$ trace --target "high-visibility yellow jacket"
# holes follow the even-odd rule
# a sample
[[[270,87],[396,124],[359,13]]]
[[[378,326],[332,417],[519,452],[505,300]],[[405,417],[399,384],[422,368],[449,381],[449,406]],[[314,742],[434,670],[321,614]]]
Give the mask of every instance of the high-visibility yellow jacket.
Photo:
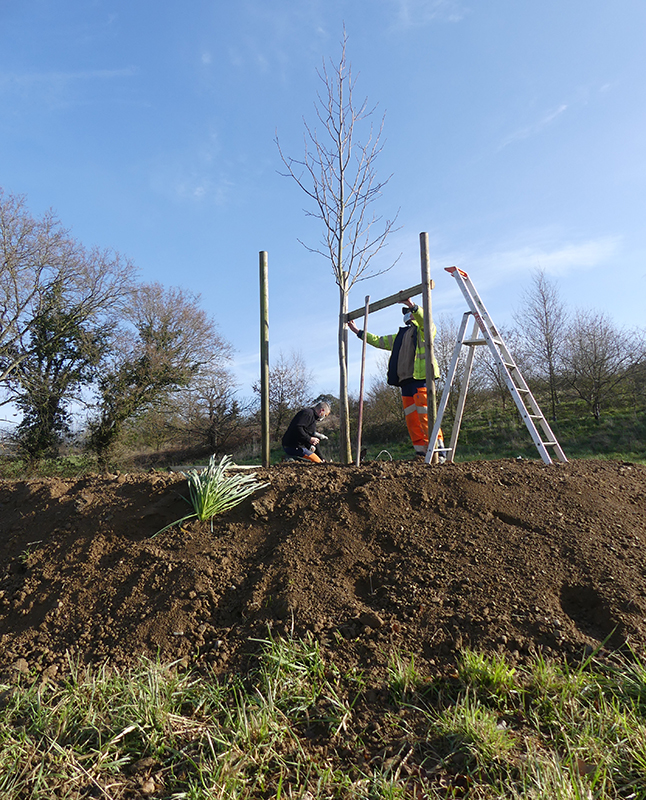
[[[413,375],[414,380],[426,380],[425,344],[424,335],[424,320],[422,308],[416,305],[412,308],[413,322],[417,329],[417,340],[414,360]],[[398,334],[399,333],[382,336],[377,336],[366,331],[365,335],[367,343],[377,348],[392,351]],[[439,367],[434,357],[434,375],[437,380],[440,376]],[[436,335],[436,328],[433,322],[431,330],[433,341]],[[359,331],[359,335],[362,339],[364,331]]]

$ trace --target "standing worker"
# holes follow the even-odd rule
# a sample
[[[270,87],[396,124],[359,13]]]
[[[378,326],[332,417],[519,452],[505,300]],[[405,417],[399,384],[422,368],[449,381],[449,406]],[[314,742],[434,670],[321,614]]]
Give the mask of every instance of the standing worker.
[[[365,337],[368,344],[377,348],[391,351],[387,374],[387,384],[401,387],[403,407],[408,431],[417,457],[423,459],[426,455],[429,443],[424,330],[423,310],[409,299],[404,300],[405,305],[402,309],[404,325],[397,333],[380,337],[358,328],[353,320],[348,321],[348,327],[361,339]],[[434,377],[439,378],[439,366],[434,358]],[[443,438],[441,430],[438,436],[438,447],[443,447]],[[436,336],[436,326],[432,323],[432,338]]]

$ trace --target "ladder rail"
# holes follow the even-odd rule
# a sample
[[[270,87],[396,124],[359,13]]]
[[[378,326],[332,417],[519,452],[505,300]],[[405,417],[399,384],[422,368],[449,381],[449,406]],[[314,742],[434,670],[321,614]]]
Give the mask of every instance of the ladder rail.
[[[430,437],[425,460],[429,464],[437,445],[437,439],[455,375],[456,372],[470,312],[465,312],[460,326],[456,343],[449,366],[446,379],[436,417],[434,426]]]
[[[475,346],[479,344],[484,344],[484,340],[478,338],[478,333],[479,329],[477,321],[474,320],[473,330],[471,336],[471,342],[468,346],[468,352],[465,364],[465,370],[456,408],[456,412],[451,434],[450,446],[450,461],[454,461],[458,438],[461,427],[468,389],[470,382],[475,354]]]
[[[562,461],[567,460],[552,430],[542,412],[534,396],[505,344],[501,339],[496,348],[492,348],[493,355],[502,371],[507,385],[523,420],[538,450],[546,463],[552,463],[547,448],[548,444],[554,448],[558,459]],[[545,438],[541,437],[536,427],[534,419],[538,422]],[[529,413],[528,405],[533,414]]]
[[[514,374],[512,370],[509,370],[511,379],[517,383],[523,390],[526,395],[527,404],[533,413],[529,415],[534,425],[539,424],[545,436],[545,442],[556,442],[556,438],[547,420],[543,414],[534,396],[522,375],[515,364],[513,368],[517,374]]]
[[[527,403],[534,414],[528,414],[536,426],[534,419],[537,421],[541,428],[545,437],[544,442],[554,443],[553,446],[561,461],[567,461],[547,420],[541,411],[539,405],[512,357],[504,344],[502,350],[505,362],[504,366],[508,369],[511,378],[526,394]]]

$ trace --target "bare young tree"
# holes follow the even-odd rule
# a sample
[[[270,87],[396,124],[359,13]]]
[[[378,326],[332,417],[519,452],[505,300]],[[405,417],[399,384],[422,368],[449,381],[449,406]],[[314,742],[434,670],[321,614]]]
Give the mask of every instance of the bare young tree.
[[[531,359],[533,370],[537,377],[546,383],[548,388],[552,421],[557,419],[558,392],[559,376],[568,325],[568,315],[566,309],[559,296],[557,287],[547,279],[544,270],[537,270],[533,273],[531,287],[523,293],[521,309],[514,314],[515,321],[525,340],[525,348]]]
[[[349,419],[346,315],[348,310],[348,293],[356,282],[380,274],[390,268],[372,271],[369,263],[384,246],[396,220],[383,220],[371,212],[371,206],[378,198],[389,179],[378,181],[376,174],[376,160],[382,149],[381,139],[383,121],[375,131],[370,119],[375,109],[368,106],[366,98],[358,104],[354,98],[355,80],[346,56],[347,37],[344,30],[340,60],[327,68],[325,62],[319,76],[324,86],[323,92],[317,95],[316,116],[322,127],[321,135],[305,121],[305,154],[301,160],[284,155],[277,138],[280,156],[287,169],[286,175],[292,178],[312,201],[313,209],[306,210],[306,214],[323,222],[323,237],[318,247],[306,246],[308,250],[321,254],[330,261],[333,275],[339,291],[338,353],[340,377],[340,457],[343,464],[352,461]],[[359,132],[365,127],[366,139],[360,143]]]

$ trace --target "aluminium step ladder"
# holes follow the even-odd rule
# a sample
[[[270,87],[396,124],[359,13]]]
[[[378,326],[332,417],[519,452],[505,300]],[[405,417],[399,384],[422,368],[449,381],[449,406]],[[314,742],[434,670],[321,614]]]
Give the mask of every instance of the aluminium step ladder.
[[[553,464],[548,448],[552,451],[552,455],[560,462],[568,462],[565,455],[520,371],[486,309],[467,273],[456,267],[445,268],[457,281],[470,309],[463,316],[447,376],[425,460],[429,464],[435,451],[444,452],[447,461],[453,461],[471,374],[476,346],[488,346],[543,461],[547,464]],[[463,347],[468,347],[464,377],[459,396],[449,447],[436,448],[438,435]],[[470,338],[465,338],[470,315],[475,319]]]

